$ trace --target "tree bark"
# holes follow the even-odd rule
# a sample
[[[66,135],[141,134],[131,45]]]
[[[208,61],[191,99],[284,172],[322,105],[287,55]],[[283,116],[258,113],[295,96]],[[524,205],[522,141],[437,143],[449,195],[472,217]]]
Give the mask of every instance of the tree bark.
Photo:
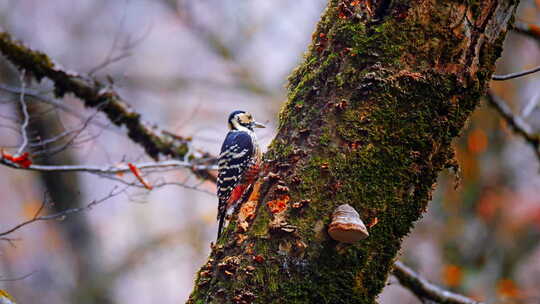
[[[493,72],[496,59],[500,56],[507,27],[519,1],[503,0],[470,1],[414,0],[372,1],[330,0],[313,36],[313,40],[303,62],[290,77],[288,100],[281,110],[278,133],[266,153],[260,176],[249,198],[238,207],[223,235],[213,247],[209,260],[198,273],[195,286],[188,303],[373,303],[384,286],[403,238],[426,209],[439,171],[455,166],[451,144],[485,92]],[[370,237],[351,245],[339,243],[329,238],[326,231],[333,211],[341,204],[349,204],[357,210],[369,228]]]

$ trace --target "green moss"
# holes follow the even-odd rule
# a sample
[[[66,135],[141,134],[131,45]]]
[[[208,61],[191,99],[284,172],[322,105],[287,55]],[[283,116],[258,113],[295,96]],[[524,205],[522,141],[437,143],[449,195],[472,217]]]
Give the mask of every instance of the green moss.
[[[319,137],[319,145],[322,147],[328,147],[330,143],[331,143],[333,139],[331,135],[330,131],[328,127],[323,127],[322,129],[321,127],[322,133]]]
[[[11,62],[15,62],[18,67],[24,70],[32,71],[38,81],[47,76],[47,70],[55,66],[54,65],[48,56],[40,52],[28,49],[19,42],[13,40],[9,34],[3,31],[0,35],[0,50]]]
[[[270,219],[270,215],[268,212],[264,211],[259,211],[256,218],[252,224],[252,228],[251,230],[253,234],[254,235],[258,237],[263,237],[267,235],[268,233],[268,223]],[[264,206],[259,206],[259,208],[264,210],[268,207]]]

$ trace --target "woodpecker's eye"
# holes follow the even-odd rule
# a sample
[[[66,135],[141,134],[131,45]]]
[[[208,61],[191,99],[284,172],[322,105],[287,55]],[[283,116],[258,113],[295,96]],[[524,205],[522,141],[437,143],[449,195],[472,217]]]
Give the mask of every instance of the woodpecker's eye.
[[[238,122],[242,124],[242,125],[249,124],[251,121],[250,115],[249,114],[245,114],[243,113],[237,117]]]

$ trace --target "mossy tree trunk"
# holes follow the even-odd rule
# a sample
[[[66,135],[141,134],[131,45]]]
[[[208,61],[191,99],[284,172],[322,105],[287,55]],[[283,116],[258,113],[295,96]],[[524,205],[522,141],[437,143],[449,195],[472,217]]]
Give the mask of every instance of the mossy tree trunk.
[[[261,175],[251,195],[238,209],[225,232],[213,249],[208,262],[200,270],[189,303],[373,303],[384,286],[403,238],[426,209],[439,172],[454,165],[451,141],[457,136],[487,88],[508,27],[518,3],[510,0],[465,1],[422,0],[365,1],[331,0],[321,18],[304,61],[291,75],[288,100],[281,111],[278,134],[266,153]],[[341,244],[330,239],[326,231],[334,208],[346,203],[354,207],[367,225],[372,224],[369,238],[352,245]]]

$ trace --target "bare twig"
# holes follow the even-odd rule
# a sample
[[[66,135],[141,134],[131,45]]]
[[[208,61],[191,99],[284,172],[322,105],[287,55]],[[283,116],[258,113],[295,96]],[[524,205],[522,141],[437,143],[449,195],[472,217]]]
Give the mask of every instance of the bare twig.
[[[22,70],[21,73],[20,77],[21,83],[21,91],[19,100],[23,117],[23,121],[21,125],[21,129],[22,143],[17,151],[16,155],[20,155],[23,152],[26,147],[28,143],[27,129],[29,121],[29,115],[25,99],[25,89],[26,85],[24,77],[25,77],[25,70]]]
[[[525,118],[530,115],[537,106],[539,101],[540,101],[540,91],[537,90],[527,103],[523,108],[521,112],[521,116],[524,118]]]
[[[193,13],[188,10],[178,11],[176,3],[169,1],[163,1],[166,7],[170,9],[176,13],[181,23],[193,33],[196,38],[207,46],[208,50],[213,53],[224,61],[229,63],[231,67],[230,71],[236,82],[236,85],[242,89],[261,96],[270,97],[274,94],[270,90],[261,83],[254,74],[252,69],[243,64],[238,60],[239,46],[245,43],[245,39],[232,44],[228,43],[223,37],[210,29],[198,23]]]
[[[73,134],[76,134],[67,141],[71,143],[76,137],[80,135],[90,122],[95,115],[91,115],[93,116],[88,117],[86,121],[82,125],[81,127],[66,130],[49,138],[43,139],[39,139],[34,142],[28,145],[35,148],[39,147],[43,147],[54,143],[59,142],[63,139]],[[48,153],[48,151],[38,151],[33,153],[33,155],[44,153]]]
[[[525,139],[534,149],[535,153],[540,161],[540,136],[534,133],[532,129],[521,117],[514,115],[512,111],[508,106],[506,102],[501,98],[493,93],[492,91],[488,91],[487,98],[490,104],[494,107],[510,126],[513,130],[516,133]]]
[[[35,156],[43,154],[51,155],[62,152],[69,147],[75,144],[75,140],[79,137],[84,130],[86,130],[90,122],[96,117],[99,112],[99,108],[95,113],[90,116],[84,121],[80,127],[76,129],[63,132],[58,135],[62,135],[66,133],[73,133],[73,135],[65,142],[58,146],[53,149],[41,149],[43,150],[33,152],[32,155]],[[56,141],[55,137],[45,140],[51,142]],[[61,138],[65,136],[60,136]]]
[[[532,69],[520,72],[513,73],[504,75],[494,75],[492,76],[492,80],[499,81],[507,80],[516,78],[524,76],[535,73],[539,71],[540,71],[540,66],[538,66]]]
[[[81,121],[86,121],[88,117],[80,113],[80,111],[54,99],[46,96],[41,92],[27,88],[25,89],[25,95],[33,99],[38,101],[52,106],[56,109],[59,109],[77,118]],[[0,84],[0,90],[15,94],[21,94],[22,90],[19,88],[8,86],[4,84]],[[93,121],[91,123],[104,129],[115,131],[118,135],[121,132],[112,128],[108,125],[99,122]]]
[[[452,304],[483,304],[465,296],[442,289],[442,288],[431,283],[409,268],[397,260],[394,264],[393,274],[398,280],[400,284],[412,292],[422,301],[426,299],[439,303]]]
[[[10,278],[0,278],[0,282],[7,282],[23,280],[29,277],[35,273],[37,272],[35,271],[33,271],[29,273],[18,277]]]
[[[3,237],[14,232],[27,225],[38,221],[42,221],[62,219],[67,216],[87,210],[127,190],[127,186],[119,190],[116,185],[109,193],[108,195],[98,200],[94,200],[85,206],[76,208],[72,208],[56,213],[49,215],[40,215],[47,203],[47,199],[44,199],[38,210],[32,218],[17,225],[3,232],[0,232],[0,237]]]
[[[128,52],[124,52],[119,55],[113,57],[113,55],[116,50],[125,21],[127,12],[127,6],[128,2],[126,0],[124,5],[125,5],[116,33],[115,33],[112,45],[108,53],[103,62],[99,64],[88,72],[88,75],[91,76],[99,70],[104,68],[109,65],[115,62],[132,55]]]
[[[215,192],[211,192],[200,188],[198,187],[202,184],[200,183],[192,186],[184,183],[176,182],[165,182],[158,184],[154,184],[154,188],[158,188],[173,185],[171,186],[176,186],[188,189],[193,190],[215,197]]]
[[[20,241],[20,239],[18,238],[12,238],[4,237],[0,237],[0,241],[5,241],[11,246],[15,248],[16,247],[15,243],[16,241]]]
[[[110,53],[107,58],[101,63],[95,67],[90,70],[88,74],[91,75],[95,74],[98,71],[112,64],[113,63],[120,61],[132,55],[132,53],[128,52],[124,52],[120,54],[112,57]]]
[[[165,181],[164,178],[158,178],[157,180],[152,182],[152,187],[158,189],[156,188],[161,188],[169,186],[177,186],[182,188],[191,190],[206,194],[215,197],[215,192],[210,192],[210,191],[199,188],[206,180],[202,180],[199,184],[194,185],[190,185],[186,183]],[[105,174],[103,175],[99,175],[100,177],[112,180],[128,187],[146,189],[144,185],[143,185],[138,181],[127,181],[121,178],[114,175]]]

